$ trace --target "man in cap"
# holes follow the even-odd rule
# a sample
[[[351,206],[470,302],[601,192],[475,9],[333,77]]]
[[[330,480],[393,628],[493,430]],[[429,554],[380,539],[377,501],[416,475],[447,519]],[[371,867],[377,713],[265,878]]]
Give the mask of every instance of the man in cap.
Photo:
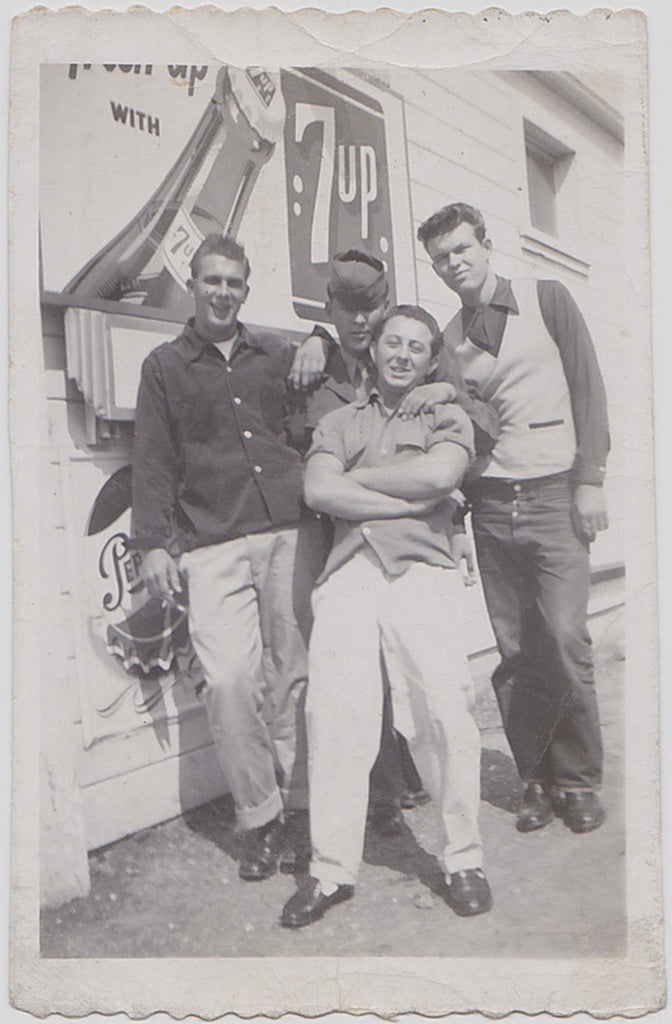
[[[206,677],[202,692],[216,749],[235,802],[237,823],[245,835],[239,877],[253,882],[276,872],[283,839],[283,813],[305,807],[307,797],[296,750],[302,717],[301,700],[306,681],[306,647],[295,617],[292,597],[303,475],[301,455],[287,445],[285,430],[287,376],[293,352],[277,337],[252,334],[237,318],[248,291],[249,264],[242,246],[228,236],[208,235],[192,257],[190,288],[196,312],[179,337],[155,349],[144,361],[137,404],[133,458],[133,530],[136,546],[143,551],[143,576],[150,594],[171,603],[187,588],[190,635]]]
[[[311,636],[306,715],[309,751],[309,788],[313,853],[310,878],[282,909],[281,925],[300,928],[321,918],[329,908],[353,896],[363,850],[369,775],[378,751],[383,698],[383,667],[388,673],[397,728],[429,756],[436,784],[446,878],[444,898],[459,915],[469,916],[489,910],[493,899],[482,868],[482,851],[478,827],[480,739],[471,711],[473,695],[461,619],[461,581],[450,548],[452,493],[459,484],[473,454],[473,429],[467,415],[458,406],[441,406],[440,417],[430,412],[402,421],[397,414],[401,398],[435,368],[442,341],[436,320],[418,306],[396,306],[373,329],[372,347],[376,381],[358,399],[325,415],[315,429],[308,457],[304,490],[307,505],[334,518],[334,543],[313,596],[315,619]]]
[[[359,249],[351,249],[332,257],[326,311],[336,326],[339,344],[335,344],[333,337],[322,325],[316,324],[297,350],[288,379],[300,399],[300,404],[307,413],[305,425],[309,438],[321,415],[338,406],[339,401],[350,401],[365,388],[370,375],[369,348],[372,330],[383,316],[389,304],[389,285],[383,261]],[[452,385],[449,398],[445,386],[439,392],[442,401],[454,401],[467,412],[474,428],[477,455],[485,454],[491,450],[499,434],[498,416],[490,404],[481,400],[477,392],[467,386],[458,363],[450,351],[442,354],[441,381]],[[423,388],[425,402],[429,400],[429,393]],[[325,387],[314,388],[326,383]]]
[[[383,263],[375,257],[361,250],[351,249],[334,256],[331,261],[326,311],[333,321],[337,336],[337,344],[323,327],[315,326],[313,336],[328,343],[327,360],[318,385],[294,394],[293,430],[302,449],[308,450],[315,429],[324,415],[366,395],[372,381],[373,369],[370,357],[371,335],[389,307],[389,287]],[[411,808],[429,800],[404,738],[392,730],[389,688],[385,687],[380,754],[373,769],[371,792],[371,824],[379,833],[392,834],[403,828],[401,806]],[[328,518],[321,517],[325,528],[321,555],[315,550],[312,559],[304,558],[304,563],[312,562],[317,572],[321,570],[331,542]],[[320,538],[316,530],[306,527],[299,542],[308,537],[314,542]],[[296,359],[292,373],[299,373]]]

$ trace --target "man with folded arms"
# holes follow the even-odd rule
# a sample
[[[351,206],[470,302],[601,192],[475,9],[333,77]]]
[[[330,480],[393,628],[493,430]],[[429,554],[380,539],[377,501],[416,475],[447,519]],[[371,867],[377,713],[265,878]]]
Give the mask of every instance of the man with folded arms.
[[[369,352],[373,331],[389,307],[389,287],[384,264],[372,255],[356,248],[333,255],[330,264],[326,310],[333,321],[337,341],[323,328],[316,324],[311,337],[326,342],[326,364],[315,385],[304,388],[299,387],[290,395],[293,407],[292,426],[299,447],[307,452],[315,428],[325,414],[341,407],[368,393],[373,373]],[[412,808],[429,800],[404,739],[393,728],[388,690],[386,686],[380,752],[373,769],[369,818],[372,828],[381,835],[393,835],[403,830],[404,822],[401,807]],[[325,530],[324,547],[306,562],[316,565],[325,557],[331,542],[330,530]],[[300,540],[305,551],[306,543],[320,541],[316,529],[305,529]],[[298,374],[302,354],[299,350],[291,374]],[[324,347],[320,341],[317,357],[322,357]]]
[[[334,544],[313,596],[314,623],[311,636],[306,714],[309,751],[309,788],[313,853],[310,879],[284,906],[280,923],[294,929],[320,919],[330,907],[352,897],[363,852],[370,772],[378,752],[383,699],[383,665],[389,680],[396,727],[426,759],[427,774],[436,784],[436,801],[442,839],[446,901],[462,916],[489,911],[493,899],[482,868],[482,850],[478,826],[480,751],[479,731],[471,714],[472,684],[466,658],[462,581],[451,553],[451,521],[456,502],[449,496],[459,485],[473,455],[473,428],[463,409],[449,405],[404,421],[397,416],[400,399],[435,368],[442,343],[436,321],[419,306],[396,306],[377,324],[371,349],[376,384],[360,399],[323,417],[316,427],[308,456],[304,489],[307,505],[334,518]]]

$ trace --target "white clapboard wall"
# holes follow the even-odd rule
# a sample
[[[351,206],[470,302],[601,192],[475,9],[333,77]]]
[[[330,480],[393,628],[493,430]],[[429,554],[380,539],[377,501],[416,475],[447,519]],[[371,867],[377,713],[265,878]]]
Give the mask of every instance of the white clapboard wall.
[[[539,75],[486,72],[389,72],[387,84],[404,102],[410,205],[414,232],[424,218],[446,202],[465,200],[482,208],[494,247],[494,266],[506,276],[551,276],[564,280],[578,301],[593,335],[612,404],[620,399],[619,355],[624,344],[619,305],[621,271],[614,256],[621,246],[617,199],[623,151],[608,103],[600,98],[601,79],[565,94]],[[60,623],[59,646],[43,651],[43,657],[58,660],[58,671],[44,680],[43,755],[49,763],[44,779],[43,865],[63,856],[63,835],[67,832],[72,849],[73,877],[64,882],[46,868],[43,878],[45,903],[82,890],[81,854],[225,793],[226,783],[217,764],[204,715],[194,700],[175,691],[165,705],[162,721],[132,716],[126,729],[92,729],[83,705],[95,683],[95,664],[81,655],[87,639],[78,624],[80,576],[78,546],[83,527],[72,489],[89,487],[129,461],[132,423],[122,424],[103,447],[92,443],[96,430],[81,393],[67,375],[63,310],[55,304],[44,308],[44,392],[48,444],[45,450],[46,597],[51,619]],[[525,157],[525,122],[558,140],[574,153],[565,183],[566,220],[562,239],[550,239],[530,226]],[[615,513],[609,533],[594,544],[593,563],[597,573],[590,610],[597,614],[622,603],[623,522]],[[458,306],[435,275],[420,244],[415,243],[417,299],[445,323]],[[474,656],[492,648],[493,640],[479,588],[465,594],[469,615],[469,644]],[[613,446],[607,492],[613,507],[618,511],[621,458],[626,442],[626,417],[611,416]],[[57,835],[48,827],[55,803],[64,823]],[[58,701],[58,715],[47,712]]]

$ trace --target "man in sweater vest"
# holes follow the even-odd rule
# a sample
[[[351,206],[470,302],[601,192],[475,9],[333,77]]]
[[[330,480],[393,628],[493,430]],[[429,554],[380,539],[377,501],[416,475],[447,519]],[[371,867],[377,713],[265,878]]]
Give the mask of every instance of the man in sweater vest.
[[[590,643],[586,622],[589,581],[589,544],[608,524],[602,486],[609,443],[605,392],[593,345],[582,315],[564,285],[554,280],[507,280],[495,275],[490,265],[492,247],[480,211],[457,202],[440,210],[421,225],[418,234],[440,279],[461,298],[462,308],[444,330],[446,349],[456,357],[468,386],[496,408],[500,418],[500,435],[492,451],[480,460],[478,478],[469,486],[474,536],[488,610],[502,661],[492,678],[509,742],[526,788],[516,826],[522,833],[548,825],[556,812],[573,832],[588,832],[602,825],[605,813],[595,792],[602,782],[602,749]]]

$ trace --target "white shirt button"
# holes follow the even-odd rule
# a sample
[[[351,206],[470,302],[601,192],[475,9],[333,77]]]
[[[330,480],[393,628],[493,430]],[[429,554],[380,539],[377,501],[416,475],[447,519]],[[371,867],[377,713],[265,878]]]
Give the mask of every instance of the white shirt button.
[[[520,493],[521,489],[521,485],[519,484],[514,484],[514,490],[516,493]]]
[[[262,468],[260,465],[256,465],[253,467],[255,473],[259,474],[262,472]]]
[[[228,363],[226,368],[228,373],[230,373],[232,372],[232,368]]]
[[[241,405],[242,403],[242,401],[240,397],[236,396],[234,396],[233,400],[235,405]]]
[[[244,430],[243,433],[244,438],[249,439],[252,437],[252,433],[248,430]]]
[[[368,536],[371,534],[371,528],[365,526],[365,527],[362,528],[362,531],[363,535]]]
[[[518,511],[514,510],[512,513],[512,517],[517,517],[518,515]]]

